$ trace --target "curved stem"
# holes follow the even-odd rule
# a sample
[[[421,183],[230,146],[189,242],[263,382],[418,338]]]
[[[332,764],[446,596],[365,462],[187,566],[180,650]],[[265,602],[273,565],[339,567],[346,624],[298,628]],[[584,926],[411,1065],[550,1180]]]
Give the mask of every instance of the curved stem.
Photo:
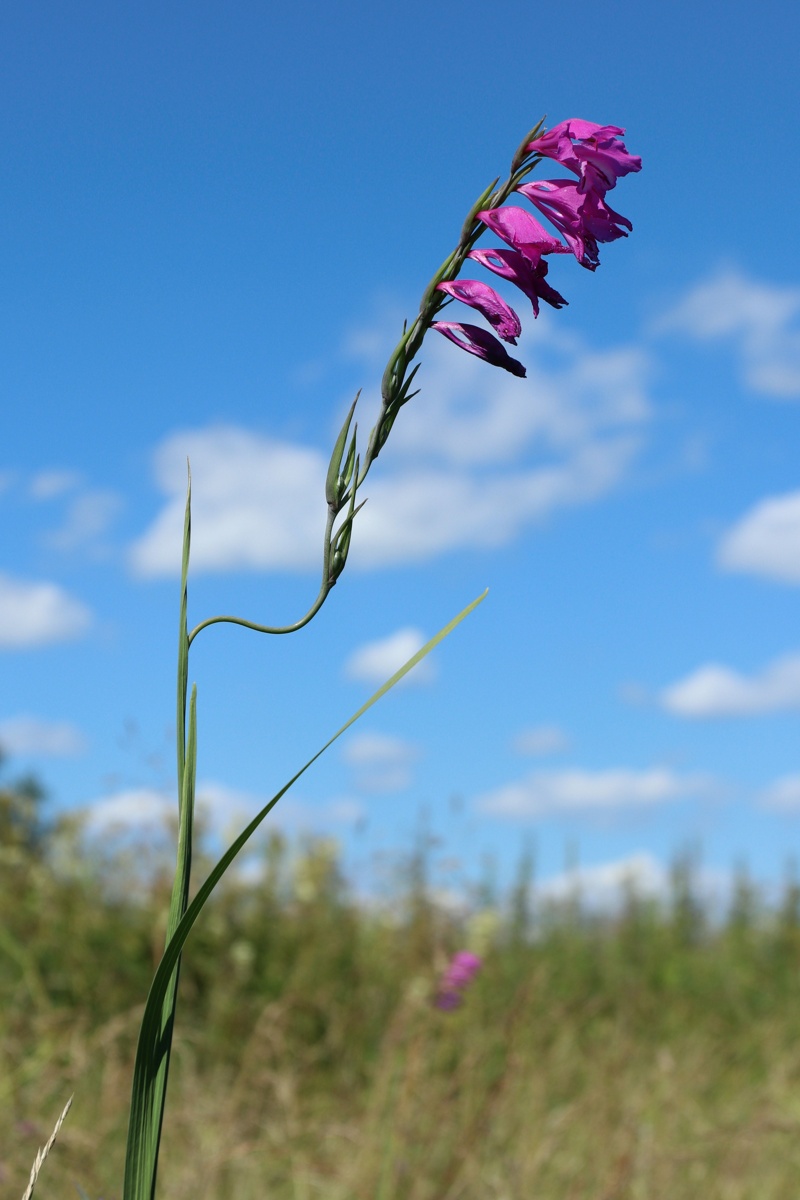
[[[279,627],[261,625],[232,615],[220,615],[209,618],[199,623],[191,632],[188,639],[190,645],[201,630],[217,623],[229,623],[239,625],[257,632],[276,635],[286,634],[296,632],[308,624],[322,606],[333,585],[329,585],[321,588],[316,600],[303,618],[293,624]]]
[[[239,625],[257,632],[275,635],[281,635],[296,632],[309,623],[321,608],[334,585],[335,580],[331,580],[331,535],[336,514],[329,506],[324,539],[322,580],[319,592],[314,602],[305,615],[297,622],[284,626],[271,626],[259,624],[242,618],[230,615],[220,615],[208,618],[199,623],[188,635],[187,650],[201,630],[217,623],[229,623]]]

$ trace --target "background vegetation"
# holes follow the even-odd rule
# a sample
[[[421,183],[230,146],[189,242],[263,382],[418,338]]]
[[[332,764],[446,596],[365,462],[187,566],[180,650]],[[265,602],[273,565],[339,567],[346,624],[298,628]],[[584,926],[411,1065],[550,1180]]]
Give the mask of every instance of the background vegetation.
[[[263,870],[225,885],[190,940],[184,963],[160,1176],[161,1194],[175,1200],[290,1200],[524,1200],[716,1197],[796,1198],[800,1166],[800,890],[790,879],[778,904],[767,908],[743,875],[727,913],[712,920],[698,899],[689,860],[675,864],[671,896],[660,902],[625,893],[612,916],[586,912],[577,897],[559,906],[537,904],[525,863],[511,900],[461,920],[434,903],[426,881],[424,848],[410,856],[389,904],[358,903],[343,879],[330,843],[288,844],[275,834],[264,851]],[[36,1190],[39,1197],[118,1197],[135,1038],[148,983],[162,946],[171,864],[161,848],[139,845],[89,850],[76,822],[45,823],[36,784],[22,781],[0,790],[0,1194],[19,1200],[35,1153],[73,1089],[76,1101]],[[431,1000],[450,953],[465,946],[484,954],[484,969],[457,1012],[439,1012]]]

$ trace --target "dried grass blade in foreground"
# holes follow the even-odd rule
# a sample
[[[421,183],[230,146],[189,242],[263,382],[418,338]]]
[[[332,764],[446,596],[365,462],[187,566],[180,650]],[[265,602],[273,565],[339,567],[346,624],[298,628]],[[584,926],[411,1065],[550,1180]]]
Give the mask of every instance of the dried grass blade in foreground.
[[[38,1176],[42,1166],[53,1146],[60,1130],[72,1104],[74,1096],[70,1096],[47,1142],[38,1152],[32,1167],[29,1182],[21,1200],[31,1200]]]

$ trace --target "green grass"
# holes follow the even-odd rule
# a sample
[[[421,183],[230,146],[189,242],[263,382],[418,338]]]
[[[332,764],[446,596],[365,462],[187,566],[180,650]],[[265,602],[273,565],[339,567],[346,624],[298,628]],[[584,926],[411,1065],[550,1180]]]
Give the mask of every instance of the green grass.
[[[689,869],[677,869],[672,896],[663,905],[623,896],[617,916],[599,919],[572,906],[528,912],[522,892],[498,925],[477,981],[456,1013],[438,1012],[430,994],[449,955],[471,936],[428,899],[422,861],[412,862],[390,908],[356,905],[327,845],[291,848],[273,836],[258,883],[225,883],[190,937],[184,960],[158,1187],[171,1200],[473,1200],[795,1198],[800,1169],[800,924],[797,889],[788,885],[780,905],[768,912],[744,879],[726,921],[709,922],[693,895]],[[36,800],[9,788],[0,797],[0,1193],[19,1200],[38,1145],[45,1141],[70,1091],[75,1103],[39,1181],[36,1196],[76,1200],[78,1183],[93,1200],[120,1196],[132,1063],[146,990],[161,949],[169,895],[169,872],[141,855],[90,860],[65,825],[46,831],[38,824]]]

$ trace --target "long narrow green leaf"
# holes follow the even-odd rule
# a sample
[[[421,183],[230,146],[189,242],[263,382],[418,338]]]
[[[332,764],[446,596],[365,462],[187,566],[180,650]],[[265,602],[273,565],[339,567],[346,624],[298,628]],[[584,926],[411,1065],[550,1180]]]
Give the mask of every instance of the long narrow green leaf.
[[[167,919],[166,944],[170,941],[187,908],[191,873],[196,767],[196,688],[192,692],[187,733],[188,654],[189,650],[187,616],[188,592],[188,578],[191,538],[191,472],[187,461],[187,487],[182,552],[177,681],[177,739],[178,804],[179,822],[177,858]],[[180,970],[180,958],[178,958],[165,993],[160,1017],[159,1056],[152,1079],[143,1140],[144,1164],[151,1180],[147,1194],[152,1199],[155,1193],[159,1148],[165,1107]]]
[[[167,921],[166,944],[170,942],[187,908],[191,873],[197,749],[196,712],[197,688],[193,685],[189,708],[188,728],[181,800],[176,870]],[[180,972],[180,956],[173,970],[162,1006],[160,1039],[161,1055],[154,1078],[150,1133],[148,1138],[151,1177],[150,1198],[154,1197],[161,1134],[165,1105]]]
[[[181,582],[179,624],[177,687],[177,716],[176,725],[179,802],[182,794],[185,752],[186,724],[186,703],[188,691],[188,660],[189,648],[187,619],[188,577],[191,537],[191,473],[187,462],[188,474],[182,552]]]
[[[217,884],[238,854],[275,805],[326,750],[464,620],[487,596],[485,591],[429,641],[361,706],[323,746],[273,797],[247,826],[220,859],[200,888],[174,931],[155,974],[145,1007],[135,1062],[123,1195],[123,1200],[151,1200],[154,1194],[155,1166],[151,1133],[155,1084],[164,1050],[161,1016],[172,978],[188,935]]]

